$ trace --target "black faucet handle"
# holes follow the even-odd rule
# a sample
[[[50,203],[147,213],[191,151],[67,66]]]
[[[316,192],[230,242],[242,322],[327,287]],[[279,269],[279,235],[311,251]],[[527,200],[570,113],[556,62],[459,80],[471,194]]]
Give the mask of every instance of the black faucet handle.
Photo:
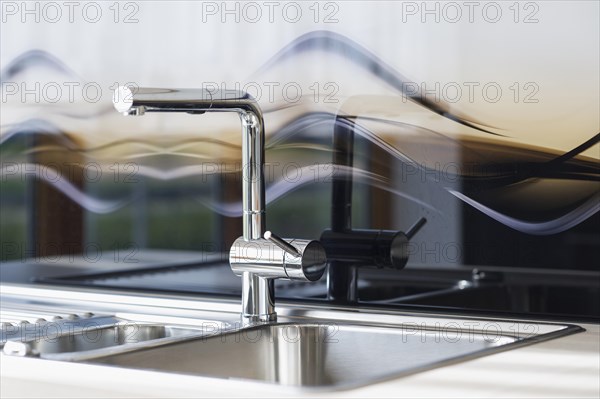
[[[412,239],[415,234],[424,226],[427,221],[425,217],[422,217],[410,227],[406,233],[406,235],[409,240]]]
[[[409,241],[423,226],[426,222],[426,218],[421,218],[405,233],[401,231],[389,230],[379,230],[357,229],[339,232],[326,229],[322,234],[320,240],[325,249],[328,261],[337,260],[360,266],[373,266],[381,268],[403,269],[407,263],[409,255]]]

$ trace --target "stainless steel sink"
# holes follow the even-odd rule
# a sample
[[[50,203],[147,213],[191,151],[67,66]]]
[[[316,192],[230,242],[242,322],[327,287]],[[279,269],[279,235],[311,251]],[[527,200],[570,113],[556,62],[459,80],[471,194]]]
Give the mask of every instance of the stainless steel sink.
[[[16,356],[32,356],[50,359],[74,361],[131,350],[141,347],[148,347],[172,342],[189,337],[200,336],[204,333],[202,327],[190,327],[174,326],[163,324],[149,324],[112,317],[95,317],[90,319],[72,321],[62,320],[55,322],[45,322],[33,324],[27,323],[21,325],[17,328],[7,329],[3,331],[4,354]]]
[[[240,326],[239,302],[211,299],[144,295],[138,296],[70,291],[3,287],[3,298],[0,321],[4,321],[1,340],[6,342],[5,353],[38,356],[45,359],[81,362],[110,367],[150,370],[199,376],[264,382],[306,389],[330,390],[347,389],[438,367],[575,333],[584,329],[574,325],[394,311],[376,309],[296,304],[279,304],[279,323]],[[45,322],[36,326],[34,317],[43,307],[59,313],[65,311],[65,303],[71,304],[77,301],[81,309],[98,314],[110,309],[114,316],[64,319],[55,323],[73,332],[48,342],[40,342],[18,335],[28,331],[44,331]],[[17,323],[15,316],[26,312],[32,315],[28,323]],[[54,362],[57,368],[62,362]]]
[[[461,328],[457,322],[451,326],[430,329],[411,324],[393,327],[368,325],[286,323],[253,327],[206,338],[196,339],[166,346],[89,360],[93,362],[123,367],[149,369],[161,371],[225,378],[255,380],[294,386],[339,388],[365,384],[418,371],[458,360],[464,360],[516,344],[527,338],[503,333]]]

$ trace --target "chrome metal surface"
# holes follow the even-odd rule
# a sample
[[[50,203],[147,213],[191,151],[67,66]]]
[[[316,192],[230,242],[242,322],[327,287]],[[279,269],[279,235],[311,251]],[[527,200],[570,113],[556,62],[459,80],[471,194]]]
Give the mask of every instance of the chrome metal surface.
[[[276,320],[274,288],[274,284],[272,279],[266,278],[249,271],[242,272],[242,321],[249,324],[261,322],[268,322]]]
[[[301,255],[296,248],[289,243],[283,239],[279,237],[270,231],[266,231],[264,234],[265,239],[270,241],[289,254],[295,257],[297,257]]]
[[[203,89],[168,89],[129,87],[121,86],[114,91],[113,102],[116,110],[126,115],[142,115],[148,112],[183,112],[197,114],[208,112],[238,112],[242,127],[242,170],[243,236],[237,239],[230,251],[230,265],[235,274],[242,277],[242,318],[248,323],[276,321],[274,283],[268,279],[277,278],[299,279],[306,281],[317,281],[325,271],[326,260],[324,248],[317,241],[292,240],[291,245],[274,236],[271,241],[263,239],[266,223],[265,219],[264,146],[264,122],[260,108],[254,99],[245,92],[225,90],[211,91]]]
[[[261,110],[255,100],[247,93],[233,90],[171,89],[130,87],[121,86],[114,92],[113,101],[116,110],[127,115],[142,115],[147,112],[182,112],[194,114],[201,114],[207,112],[235,112],[239,114],[242,127],[242,149],[243,212],[244,238],[249,240],[261,238],[265,230],[264,211],[265,207],[264,168],[264,123]]]
[[[486,318],[475,318],[429,314],[417,314],[372,309],[281,303],[279,307],[281,324],[247,326],[239,323],[238,302],[185,296],[88,291],[62,287],[58,290],[45,287],[2,286],[2,310],[0,322],[6,322],[5,314],[11,321],[19,311],[30,316],[68,313],[81,314],[87,310],[99,315],[109,309],[121,318],[151,325],[187,326],[204,329],[196,336],[165,338],[85,352],[85,357],[52,357],[53,360],[85,361],[92,364],[224,378],[238,378],[307,388],[330,389],[347,389],[442,366],[567,335],[584,330],[572,325]],[[160,330],[148,329],[148,335],[161,334]],[[206,322],[200,320],[213,320],[206,329]]]
[[[230,262],[231,268],[236,275],[242,275],[247,272],[266,278],[280,278],[303,281],[316,281],[325,273],[326,259],[325,250],[318,241],[308,240],[290,239],[288,244],[294,248],[295,254],[283,249],[279,243],[264,239],[245,241],[241,236],[232,245],[230,252]]]

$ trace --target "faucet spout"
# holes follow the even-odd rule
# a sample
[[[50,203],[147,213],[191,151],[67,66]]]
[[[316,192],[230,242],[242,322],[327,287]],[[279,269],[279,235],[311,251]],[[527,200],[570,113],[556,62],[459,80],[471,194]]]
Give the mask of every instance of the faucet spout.
[[[264,123],[261,109],[253,97],[247,93],[234,90],[180,89],[143,88],[121,86],[114,92],[113,101],[116,110],[126,115],[143,115],[148,112],[181,112],[193,114],[201,114],[207,112],[236,112],[240,117],[242,128],[242,167],[243,197],[243,236],[245,240],[261,239],[265,231],[265,196],[264,173]]]
[[[230,250],[230,265],[233,272],[242,278],[242,322],[247,323],[268,322],[276,320],[273,278],[282,278],[306,281],[316,281],[324,274],[326,263],[325,250],[318,241],[300,240],[293,240],[289,243],[270,233],[263,238],[266,232],[265,211],[265,192],[264,169],[265,145],[264,120],[257,102],[248,93],[229,90],[210,91],[203,89],[171,89],[119,87],[114,93],[113,102],[116,110],[126,115],[143,115],[148,112],[183,112],[193,114],[202,114],[206,112],[236,112],[240,117],[242,129],[243,236],[236,240]]]

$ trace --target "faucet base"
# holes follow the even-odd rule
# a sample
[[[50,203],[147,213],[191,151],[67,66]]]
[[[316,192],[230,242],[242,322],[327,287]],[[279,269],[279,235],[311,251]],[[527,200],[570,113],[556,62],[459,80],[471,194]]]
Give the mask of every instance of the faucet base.
[[[244,326],[260,324],[264,323],[268,323],[277,321],[277,315],[278,314],[275,313],[268,315],[246,315],[242,314],[241,321]]]
[[[250,322],[264,322],[276,320],[276,314],[274,304],[274,284],[273,280],[262,277],[250,272],[242,272],[242,320]]]

